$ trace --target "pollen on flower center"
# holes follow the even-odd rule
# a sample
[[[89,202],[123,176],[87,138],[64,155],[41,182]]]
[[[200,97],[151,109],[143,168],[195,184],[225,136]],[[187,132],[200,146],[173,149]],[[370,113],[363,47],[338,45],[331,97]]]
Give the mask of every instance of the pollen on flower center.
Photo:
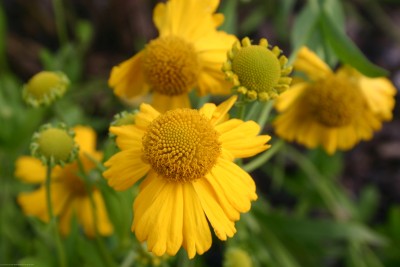
[[[320,123],[328,127],[339,127],[349,125],[362,109],[364,103],[360,92],[355,86],[353,87],[347,82],[337,77],[333,76],[326,79],[318,81],[307,90],[304,96],[306,108],[308,108],[312,116]]]
[[[253,90],[257,92],[268,91],[272,89],[278,82],[281,73],[281,69],[279,61],[275,55],[269,50],[261,46],[247,46],[249,47],[244,47],[236,54],[232,64],[232,69],[237,75],[241,84],[249,90]]]
[[[174,36],[167,36],[165,37],[160,37],[150,42],[145,48],[143,60],[143,69],[145,77],[153,90],[161,94],[171,96],[180,95],[188,92],[191,88],[195,86],[200,70],[200,64],[194,46],[181,38]]]
[[[156,119],[152,122],[143,138],[144,156],[144,161],[148,162],[157,173],[169,181],[178,182],[189,182],[202,177],[208,173],[215,164],[220,153],[221,145],[218,140],[218,134],[213,128],[208,119],[196,110],[186,109],[176,109],[167,112]]]

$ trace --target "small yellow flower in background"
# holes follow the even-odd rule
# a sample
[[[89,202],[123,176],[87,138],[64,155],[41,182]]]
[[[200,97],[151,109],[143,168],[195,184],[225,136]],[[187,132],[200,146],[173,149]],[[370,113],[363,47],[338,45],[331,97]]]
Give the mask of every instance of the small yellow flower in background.
[[[197,88],[200,95],[204,95],[208,93],[217,94],[229,94],[231,85],[224,79],[221,67],[226,57],[226,53],[236,39],[233,35],[229,35],[215,29],[223,23],[224,18],[222,14],[214,14],[220,1],[188,0],[171,0],[166,3],[159,3],[154,10],[153,20],[159,32],[159,37],[151,42],[140,52],[131,58],[112,69],[109,84],[114,90],[115,94],[121,97],[131,98],[145,94],[150,90],[154,93],[152,105],[161,112],[175,108],[190,107],[188,92],[193,88]]]
[[[334,72],[308,48],[302,47],[299,52],[294,66],[295,70],[300,71],[307,75],[309,80],[303,80],[293,85],[290,89],[277,99],[276,108],[281,114],[276,119],[274,123],[276,134],[289,141],[295,141],[309,148],[314,148],[321,144],[328,154],[332,154],[337,150],[349,150],[362,140],[371,140],[374,131],[380,130],[383,121],[388,121],[392,119],[392,112],[395,102],[394,97],[396,90],[391,82],[385,78],[369,78],[364,76],[356,70],[348,66],[342,67]]]
[[[87,235],[93,237],[95,234],[93,211],[90,201],[89,193],[85,184],[78,175],[79,169],[78,164],[76,161],[63,167],[57,166],[52,170],[51,177],[51,200],[55,215],[59,216],[59,227],[60,231],[63,235],[67,235],[70,231],[71,220],[73,215],[77,216],[78,221]],[[49,222],[49,217],[47,209],[45,185],[46,173],[46,168],[39,159],[27,156],[22,156],[16,162],[16,167],[15,176],[25,182],[35,184],[42,184],[37,191],[20,193],[18,197],[18,202],[26,215],[35,216],[45,222]],[[96,166],[89,157],[100,161],[102,157],[102,152],[96,151],[96,134],[91,128],[78,126],[74,128],[76,134],[75,141],[80,146],[79,155],[85,171],[88,172]],[[98,223],[97,228],[100,235],[109,235],[113,233],[113,228],[108,218],[104,201],[100,191],[96,188],[90,188],[95,203]]]
[[[281,50],[276,46],[270,50],[267,39],[261,39],[258,45],[252,45],[250,39],[246,37],[241,42],[237,41],[228,53],[228,59],[223,66],[222,70],[225,72],[227,79],[232,82],[237,93],[245,95],[247,100],[253,101],[257,99],[261,101],[267,101],[275,98],[289,87],[291,79],[288,75],[292,72],[292,67],[287,65],[288,59],[283,55],[281,55]]]
[[[26,103],[34,107],[37,107],[41,105],[48,105],[54,101],[54,100],[63,96],[67,89],[69,84],[69,79],[64,73],[60,72],[41,71],[35,75],[24,85],[22,93],[24,99]]]
[[[135,117],[135,124],[109,128],[111,133],[117,136],[116,143],[121,150],[104,164],[108,169],[103,174],[110,186],[117,190],[126,190],[146,175],[140,186],[140,191],[134,202],[133,209],[134,218],[132,228],[140,242],[147,241],[147,248],[159,257],[164,254],[175,255],[181,246],[185,248],[190,258],[209,250],[212,241],[207,218],[219,239],[224,240],[234,235],[236,231],[234,224],[240,218],[240,214],[249,211],[252,201],[257,199],[255,184],[251,177],[232,161],[236,158],[250,157],[269,148],[270,135],[257,136],[260,131],[259,125],[252,121],[245,122],[238,119],[229,119],[227,113],[238,97],[234,96],[218,106],[207,102],[200,110],[186,109],[177,109],[161,114],[149,105],[143,103]]]
[[[248,253],[244,250],[239,248],[229,248],[225,253],[224,258],[223,267],[251,267],[253,266],[251,258]]]

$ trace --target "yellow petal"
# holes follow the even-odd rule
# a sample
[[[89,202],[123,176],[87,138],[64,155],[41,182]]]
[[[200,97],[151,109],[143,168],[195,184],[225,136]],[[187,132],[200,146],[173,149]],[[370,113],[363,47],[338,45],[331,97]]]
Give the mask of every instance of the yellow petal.
[[[141,159],[143,153],[141,149],[134,148],[136,149],[126,150],[117,153],[104,164],[106,167],[110,167],[102,174],[108,180],[108,184],[116,190],[125,190],[129,188],[146,174],[150,169],[150,165],[145,164]]]
[[[21,180],[25,182],[32,183],[37,183],[44,182],[46,178],[46,168],[39,159],[33,157],[27,156],[22,156],[17,159],[17,160],[15,164],[15,176]]]
[[[226,240],[228,237],[232,237],[236,232],[236,230],[233,222],[226,214],[219,203],[215,192],[206,179],[199,179],[193,183],[196,193],[200,201],[202,207],[208,219],[212,226],[217,237],[222,240]]]
[[[186,250],[190,259],[192,259],[196,254],[196,253],[201,255],[211,247],[212,241],[210,230],[203,210],[200,202],[197,196],[192,184],[186,183],[182,185],[184,202],[183,203],[183,212],[184,216],[183,225],[183,246]]]
[[[122,97],[131,98],[141,95],[145,94],[149,89],[148,83],[146,84],[144,76],[142,69],[142,64],[143,50],[137,54],[129,59],[116,66],[111,70],[111,74],[108,82],[110,87],[114,89],[114,93],[118,96]]]
[[[152,123],[152,121],[160,115],[160,113],[150,105],[145,103],[142,103],[140,106],[140,112],[135,115],[135,125],[143,130],[146,130],[148,126]]]
[[[96,210],[97,218],[97,228],[99,232],[100,235],[107,236],[112,234],[113,232],[113,226],[110,221],[108,215],[107,209],[102,196],[99,190],[95,190],[91,193],[93,193],[93,198]]]
[[[128,150],[134,148],[140,149],[142,146],[142,138],[145,132],[141,129],[137,127],[134,125],[125,125],[121,126],[115,127],[110,127],[110,132],[116,135],[117,136],[116,141],[118,147],[122,150]]]
[[[269,148],[271,145],[266,144],[271,138],[270,136],[266,135],[257,136],[260,131],[260,128],[258,124],[252,121],[245,122],[238,120],[231,120],[216,126],[216,130],[221,134],[218,140],[222,143],[222,147],[227,150],[236,158],[241,158],[250,157],[255,155]]]
[[[92,128],[83,126],[76,126],[74,127],[75,137],[75,141],[79,146],[79,151],[80,155],[85,154],[83,153],[93,154],[96,150],[96,133]]]
[[[181,246],[183,239],[182,231],[183,227],[183,204],[182,183],[170,183],[163,179],[155,175],[149,178],[152,179],[140,192],[134,203],[134,219],[132,229],[136,234],[138,240],[142,241],[147,240],[148,249],[158,256],[161,256],[167,252],[170,255],[175,255]]]
[[[210,120],[211,124],[216,125],[227,120],[229,117],[228,113],[231,108],[235,104],[237,97],[235,94],[220,104],[215,108],[211,105],[205,105],[201,108],[199,112],[206,115],[206,116],[210,116],[211,110],[212,112],[212,116],[211,114]]]
[[[93,210],[92,210],[90,201],[89,197],[82,197],[80,198],[76,198],[75,201],[76,201],[77,217],[79,223],[83,228],[84,231],[86,235],[90,237],[94,237],[96,232],[93,218]]]
[[[307,89],[308,83],[298,83],[294,85],[293,85],[287,90],[280,95],[276,100],[275,103],[275,107],[278,111],[282,112],[289,108],[293,105],[294,102],[298,100],[300,95]]]
[[[153,95],[152,106],[156,109],[161,113],[178,108],[191,108],[191,106],[188,94],[184,94],[175,96],[169,96],[154,92]]]
[[[46,193],[45,188],[46,187],[42,186],[37,190],[32,192],[20,193],[17,198],[18,202],[22,209],[24,213],[25,214],[29,216],[33,216],[37,217],[43,221],[47,222],[49,221],[47,205],[46,198]]]
[[[328,65],[317,56],[314,52],[310,50],[306,47],[301,47],[298,52],[297,57],[293,65],[295,70],[303,72],[312,80],[317,80],[322,78],[332,73],[332,72]]]
[[[60,216],[59,221],[59,229],[61,233],[63,236],[67,236],[70,232],[71,226],[71,221],[72,217],[75,212],[76,206],[75,199],[71,199],[71,200],[65,208],[63,212]]]
[[[214,31],[219,21],[214,18],[213,14],[217,7],[219,1],[213,0],[204,1],[192,0],[176,0],[172,1],[169,1],[165,3],[160,3],[155,7],[153,15],[153,20],[159,32],[160,36],[175,35],[185,38],[189,41],[197,40],[210,33],[210,31]]]

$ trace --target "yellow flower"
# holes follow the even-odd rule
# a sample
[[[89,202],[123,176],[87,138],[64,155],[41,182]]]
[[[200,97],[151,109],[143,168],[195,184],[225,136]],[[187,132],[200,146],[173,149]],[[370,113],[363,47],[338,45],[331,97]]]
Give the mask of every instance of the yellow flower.
[[[266,101],[274,99],[288,88],[292,79],[288,75],[292,72],[292,67],[287,65],[288,59],[283,55],[281,55],[281,50],[276,46],[270,49],[267,39],[261,39],[258,45],[253,45],[247,36],[240,42],[235,42],[228,54],[228,58],[222,68],[226,75],[227,79],[232,82],[237,93],[245,95],[247,100],[252,101],[257,99],[261,101]]]
[[[224,240],[236,233],[234,222],[240,218],[240,214],[249,211],[252,201],[257,199],[254,180],[232,161],[236,158],[250,157],[269,148],[268,141],[271,137],[267,135],[257,136],[261,128],[253,121],[244,122],[238,119],[229,119],[227,113],[238,97],[234,96],[218,106],[207,102],[200,110],[186,109],[177,109],[161,114],[147,104],[142,104],[135,118],[135,124],[109,128],[111,132],[117,136],[116,143],[121,150],[104,164],[110,169],[104,171],[104,176],[115,190],[124,190],[132,186],[146,174],[146,178],[140,183],[140,191],[133,205],[134,218],[132,228],[140,242],[147,241],[148,249],[158,256],[165,254],[175,255],[182,245],[191,259],[196,253],[201,254],[209,249],[212,241],[207,218],[219,239]]]
[[[153,20],[159,32],[159,37],[151,42],[140,52],[112,69],[109,84],[117,96],[130,98],[145,94],[150,90],[154,91],[153,98],[153,106],[162,112],[175,108],[190,107],[188,93],[192,88],[196,87],[200,96],[208,93],[217,94],[229,94],[231,87],[224,77],[221,67],[226,57],[226,53],[236,39],[233,35],[229,35],[224,32],[215,30],[222,23],[224,18],[222,14],[214,14],[220,1],[217,0],[171,0],[166,3],[159,3],[154,10]]]
[[[67,235],[70,231],[71,217],[75,214],[85,233],[91,237],[95,235],[95,229],[93,215],[93,210],[90,201],[89,193],[85,184],[78,175],[79,170],[78,163],[75,161],[62,167],[58,166],[53,169],[51,175],[51,190],[52,204],[55,215],[59,216],[59,230],[63,235]],[[45,181],[46,177],[46,168],[39,159],[27,156],[22,156],[16,162],[16,167],[15,176],[25,182],[35,184],[42,184],[37,191],[20,193],[18,197],[18,202],[26,215],[35,216],[45,222],[49,222],[46,199]],[[79,156],[85,171],[88,172],[95,167],[93,162],[90,157],[97,160],[101,160],[102,156],[101,152],[96,151],[96,134],[91,128],[78,126],[74,128],[76,134],[75,140],[80,146]],[[100,192],[97,188],[90,188],[91,192],[93,196],[97,214],[97,229],[101,235],[109,235],[113,232],[113,228],[109,220],[103,198]]]
[[[344,66],[334,72],[316,55],[304,46],[299,52],[294,66],[295,70],[303,72],[308,76],[309,80],[301,80],[277,99],[276,109],[281,113],[274,123],[276,134],[289,141],[296,141],[311,149],[320,145],[331,155],[337,150],[349,150],[362,140],[371,140],[374,131],[380,130],[383,121],[391,120],[395,102],[394,97],[396,90],[391,82],[385,78],[369,78],[364,76],[356,70],[348,66]]]

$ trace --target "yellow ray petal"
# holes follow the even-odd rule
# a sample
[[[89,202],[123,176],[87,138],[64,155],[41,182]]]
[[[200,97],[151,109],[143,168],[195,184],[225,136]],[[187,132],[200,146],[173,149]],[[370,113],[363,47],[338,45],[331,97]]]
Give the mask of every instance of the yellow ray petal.
[[[116,190],[125,190],[129,188],[146,174],[150,169],[150,165],[145,164],[141,159],[143,151],[140,149],[135,148],[135,149],[121,151],[108,160],[104,165],[109,168],[102,175],[108,180],[108,184]]]
[[[60,216],[59,221],[59,229],[61,233],[63,236],[67,236],[70,232],[71,226],[71,220],[74,213],[75,215],[76,206],[75,199],[71,199],[71,200],[65,208],[63,212]]]
[[[97,228],[100,234],[104,236],[112,235],[113,231],[113,226],[110,221],[109,218],[105,203],[104,202],[103,198],[99,190],[94,190],[93,193],[94,205],[95,203],[97,218]]]
[[[182,184],[178,183],[169,183],[153,174],[150,178],[152,180],[143,189],[139,194],[134,203],[134,219],[132,229],[137,236],[138,240],[143,241],[147,240],[148,249],[158,256],[162,255],[166,252],[171,255],[175,255],[182,244],[183,237],[182,233],[183,221],[183,205]]]
[[[233,221],[231,221],[225,213],[221,206],[218,202],[217,197],[213,189],[205,179],[200,179],[193,183],[196,193],[200,201],[202,207],[218,238],[225,241],[228,237],[232,237],[236,232],[236,230]]]
[[[291,86],[289,89],[284,92],[276,99],[275,103],[275,107],[278,111],[282,112],[291,107],[295,101],[297,101],[302,93],[306,90],[307,90],[308,83],[304,83],[302,82]]]
[[[184,216],[183,225],[183,245],[187,252],[190,259],[192,259],[196,254],[196,253],[201,255],[211,247],[212,241],[210,230],[203,210],[199,200],[193,187],[191,183],[187,183],[182,185],[184,202],[183,203],[183,212]]]
[[[92,154],[97,151],[96,150],[96,133],[92,128],[83,126],[76,126],[74,127],[75,137],[75,141],[79,146],[79,152],[81,156],[84,153]]]
[[[229,114],[228,113],[229,111],[235,103],[237,99],[237,97],[238,96],[234,95],[217,106],[215,110],[213,112],[212,116],[210,120],[211,124],[216,125],[225,121],[229,118]]]
[[[116,141],[116,142],[118,146],[121,150],[126,150],[134,148],[141,148],[142,146],[142,138],[145,132],[141,129],[137,127],[134,125],[124,125],[122,126],[114,127],[110,127],[110,132],[116,135],[117,136]]]
[[[87,236],[94,237],[96,232],[95,231],[95,227],[93,217],[93,210],[92,210],[89,197],[82,197],[80,198],[76,198],[75,201],[76,201],[77,217],[79,223],[83,228],[84,231]]]
[[[17,159],[17,160],[15,164],[15,176],[21,180],[25,182],[32,183],[37,183],[44,182],[46,178],[46,168],[39,159],[33,157],[27,156],[22,156]]]
[[[143,130],[146,130],[148,126],[152,123],[152,121],[160,115],[160,113],[150,105],[145,103],[142,103],[140,106],[140,112],[135,115],[135,125],[139,128]]]
[[[178,108],[191,108],[191,106],[188,94],[184,94],[175,96],[169,96],[154,92],[153,95],[152,106],[154,107],[161,113]]]
[[[47,207],[45,186],[41,186],[38,190],[31,192],[27,193],[29,192],[20,193],[18,196],[17,200],[23,211],[26,215],[31,216],[35,216],[42,220],[43,221],[48,222],[49,220]]]
[[[298,52],[297,57],[293,65],[295,70],[303,72],[312,80],[317,80],[322,78],[332,73],[332,72],[328,65],[324,62],[312,51],[306,47],[301,47]]]
[[[111,70],[111,74],[108,82],[110,87],[114,89],[114,93],[118,96],[122,97],[131,98],[144,94],[149,90],[149,88],[145,81],[144,75],[142,69],[142,64],[143,50],[137,54],[129,59],[116,66]]]

